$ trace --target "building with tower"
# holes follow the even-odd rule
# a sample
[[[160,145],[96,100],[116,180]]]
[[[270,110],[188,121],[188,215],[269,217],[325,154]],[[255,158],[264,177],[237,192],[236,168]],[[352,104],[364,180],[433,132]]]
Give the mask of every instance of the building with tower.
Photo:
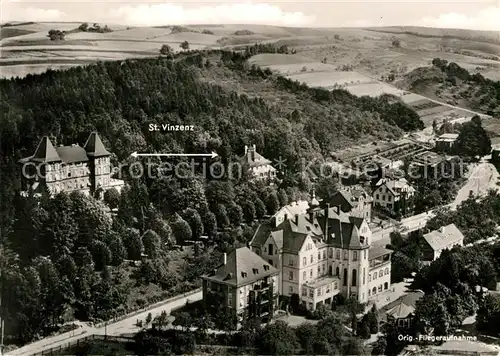
[[[27,189],[21,193],[26,196],[31,191],[34,195],[41,193],[44,188],[51,194],[56,194],[63,191],[67,192],[78,191],[88,194],[100,193],[112,188],[120,190],[123,185],[123,181],[111,178],[110,152],[106,150],[97,132],[92,132],[83,147],[76,144],[69,146],[60,145],[55,147],[47,136],[43,137],[37,147],[34,154],[21,160],[23,186]]]
[[[251,147],[245,146],[244,155],[239,158],[239,162],[243,168],[248,173],[252,180],[267,180],[271,181],[276,179],[276,170],[271,164],[272,162],[256,152],[256,145],[249,146]]]
[[[340,294],[345,297],[354,296],[362,303],[368,302],[390,288],[391,255],[392,251],[384,248],[371,246],[371,233],[367,219],[344,212],[340,206],[329,207],[329,204],[322,208],[314,198],[306,213],[286,216],[279,222],[273,219],[259,226],[250,243],[252,250],[279,270],[279,284],[278,289],[281,296],[289,297],[291,303],[300,303],[309,310],[315,310],[319,304],[331,304],[335,296]]]

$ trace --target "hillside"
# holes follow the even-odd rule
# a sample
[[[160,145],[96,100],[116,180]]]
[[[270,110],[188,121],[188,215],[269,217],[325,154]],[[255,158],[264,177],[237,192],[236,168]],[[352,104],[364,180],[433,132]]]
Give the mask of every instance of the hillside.
[[[496,117],[500,117],[500,81],[495,81],[485,78],[479,73],[472,74],[468,71],[455,63],[448,63],[447,61],[437,58],[433,60],[433,66],[418,68],[405,75],[403,80],[398,81],[397,85],[402,88],[449,104],[471,109]]]
[[[260,43],[274,43],[278,46],[285,45],[294,49],[297,56],[318,63],[324,61],[335,70],[357,71],[378,80],[391,74],[399,76],[419,67],[429,65],[431,60],[437,57],[452,61],[473,72],[481,72],[484,77],[500,80],[500,46],[493,32],[421,28],[297,28],[255,25],[202,25],[147,27],[130,27],[108,24],[109,32],[92,32],[79,30],[81,23],[27,23],[4,24],[1,35],[0,75],[7,78],[42,72],[49,67],[55,69],[96,62],[100,60],[115,60],[129,58],[139,58],[157,55],[162,45],[167,44],[176,52],[181,51],[180,44],[184,41],[188,41],[190,49],[231,49],[236,46]],[[47,35],[51,29],[67,32],[63,40],[50,40]],[[363,86],[355,90],[360,95],[375,91],[374,85]],[[399,39],[400,45],[397,49],[391,44],[394,38]],[[391,90],[386,86],[378,91]],[[285,64],[278,61],[275,65]]]

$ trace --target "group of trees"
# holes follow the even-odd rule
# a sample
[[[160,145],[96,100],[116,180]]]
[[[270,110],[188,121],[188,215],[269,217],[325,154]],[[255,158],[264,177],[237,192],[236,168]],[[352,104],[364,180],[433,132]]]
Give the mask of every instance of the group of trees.
[[[253,234],[252,223],[291,201],[302,198],[311,191],[311,181],[307,172],[301,174],[297,157],[304,157],[306,162],[320,158],[334,148],[370,135],[398,136],[402,129],[421,127],[422,123],[414,111],[387,98],[357,98],[342,90],[330,92],[308,88],[268,72],[244,67],[241,53],[222,52],[221,60],[227,75],[237,78],[244,85],[255,81],[257,72],[278,93],[293,92],[293,109],[287,105],[274,105],[273,100],[247,96],[200,79],[200,75],[209,75],[209,70],[164,58],[102,63],[18,79],[0,81],[0,89],[5,99],[0,106],[0,160],[2,165],[0,245],[9,247],[12,252],[2,271],[2,286],[8,286],[2,305],[2,313],[6,321],[6,334],[24,342],[48,332],[59,323],[66,310],[72,309],[76,317],[85,320],[110,318],[123,306],[129,291],[122,287],[121,263],[124,259],[145,260],[133,276],[139,284],[154,283],[165,289],[176,287],[185,279],[194,288],[202,274],[217,266],[217,252],[210,257],[196,256],[186,261],[185,275],[179,276],[169,270],[167,252],[172,244],[193,240],[205,235],[222,250],[238,241],[247,242]],[[99,132],[115,163],[125,162],[122,176],[129,184],[120,194],[112,190],[103,193],[109,208],[118,208],[117,216],[110,218],[105,208],[91,197],[61,193],[52,199],[44,198],[40,202],[19,198],[19,159],[32,154],[41,136],[51,134],[54,144],[81,142],[95,129]],[[273,186],[249,182],[245,174],[232,179],[227,173],[220,179],[207,178],[201,167],[181,177],[174,175],[145,174],[136,179],[127,174],[130,151],[163,152],[219,152],[221,164],[226,165],[242,152],[244,144],[255,143],[263,155],[271,160],[283,158],[289,166],[281,174],[281,183]],[[195,132],[158,133],[147,130],[149,123],[195,125]],[[183,159],[172,159],[171,164],[181,163]]]
[[[470,121],[463,124],[460,128],[458,137],[453,149],[457,155],[474,160],[478,157],[482,157],[491,153],[492,148],[491,145],[491,140],[487,132],[482,126],[481,118],[476,114]]]
[[[64,40],[66,35],[66,31],[56,30],[57,29],[52,29],[48,31],[48,33],[47,37],[49,37],[51,41],[55,41]]]
[[[431,230],[435,230],[442,226],[453,223],[458,227],[465,237],[464,243],[466,244],[489,238],[493,236],[497,233],[496,226],[500,225],[500,195],[492,190],[488,195],[482,198],[478,199],[472,195],[453,211],[448,208],[444,208],[437,210],[435,216],[429,220],[426,227]]]
[[[496,117],[500,117],[500,81],[496,81],[486,78],[479,73],[471,74],[465,69],[455,63],[436,58],[432,62],[433,66],[441,71],[444,77],[439,78],[433,78],[432,81],[439,80],[445,82],[452,87],[460,88],[460,98],[468,101],[471,107],[492,116]]]
[[[322,354],[367,355],[367,351],[364,347],[362,340],[351,335],[349,331],[343,326],[341,321],[333,314],[315,324],[305,323],[296,328],[291,327],[280,319],[263,327],[258,319],[250,319],[243,323],[242,328],[236,333],[224,335],[213,335],[207,334],[204,324],[200,322],[197,331],[193,332],[186,330],[168,330],[155,327],[140,333],[136,336],[134,349],[139,355],[162,354],[194,354],[198,343],[209,344],[225,344],[236,348],[243,352],[255,352],[261,355],[290,355],[302,353],[309,355]]]
[[[78,28],[80,31],[85,32],[90,32],[105,33],[112,32],[114,31],[110,28],[109,28],[107,24],[103,27],[96,23],[92,24],[94,25],[90,27],[88,23],[84,22],[86,23],[82,23]]]

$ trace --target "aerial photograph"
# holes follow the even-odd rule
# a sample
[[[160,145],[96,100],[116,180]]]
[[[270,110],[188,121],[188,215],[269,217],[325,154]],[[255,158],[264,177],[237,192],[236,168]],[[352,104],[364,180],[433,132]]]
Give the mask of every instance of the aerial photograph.
[[[500,356],[500,0],[348,0],[225,0],[213,1],[191,0],[0,0],[0,356],[301,355]]]

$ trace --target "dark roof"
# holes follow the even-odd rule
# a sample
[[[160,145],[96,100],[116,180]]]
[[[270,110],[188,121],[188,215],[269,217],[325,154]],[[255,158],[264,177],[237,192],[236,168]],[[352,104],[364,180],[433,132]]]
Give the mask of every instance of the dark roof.
[[[393,251],[389,249],[382,247],[379,246],[377,247],[370,248],[369,253],[369,260],[370,260],[392,253]]]
[[[227,255],[226,264],[219,266],[214,274],[202,276],[204,279],[231,285],[237,287],[253,283],[261,279],[278,274],[278,270],[252,251],[247,247],[240,247],[232,251]]]
[[[266,241],[273,230],[273,228],[271,222],[266,221],[258,226],[250,243],[252,246],[260,248]]]
[[[88,161],[87,155],[84,149],[76,144],[72,146],[61,146],[56,148],[57,153],[63,162],[68,163],[73,163],[84,162]]]
[[[402,303],[403,303],[408,306],[413,307],[415,308],[416,306],[417,301],[423,297],[424,293],[421,291],[416,290],[418,291],[412,291],[405,294],[399,298],[393,301],[387,305],[382,308],[384,310],[388,310],[387,311],[393,308]]]
[[[271,234],[279,248],[293,252],[298,252],[309,235],[316,243],[327,243],[336,247],[341,247],[355,249],[361,249],[369,247],[366,240],[360,231],[364,219],[352,216],[333,207],[334,208],[318,208],[310,210],[309,213],[294,216],[284,221],[278,226],[273,228],[270,222],[262,224],[258,227],[251,242],[251,246],[259,248],[265,243]],[[328,220],[326,213],[328,210]],[[326,228],[329,230],[325,233]]]
[[[106,149],[103,144],[97,132],[92,132],[84,146],[85,150],[86,151],[88,156],[94,157],[98,157],[109,156],[110,154]]]
[[[258,153],[256,152],[255,147],[248,147],[246,152],[240,159],[240,160],[242,164],[252,168],[252,167],[256,167],[266,165],[270,165],[271,161],[267,159]]]
[[[57,162],[62,161],[55,149],[50,140],[46,135],[41,140],[36,150],[34,155],[24,160],[27,160],[44,163]]]

